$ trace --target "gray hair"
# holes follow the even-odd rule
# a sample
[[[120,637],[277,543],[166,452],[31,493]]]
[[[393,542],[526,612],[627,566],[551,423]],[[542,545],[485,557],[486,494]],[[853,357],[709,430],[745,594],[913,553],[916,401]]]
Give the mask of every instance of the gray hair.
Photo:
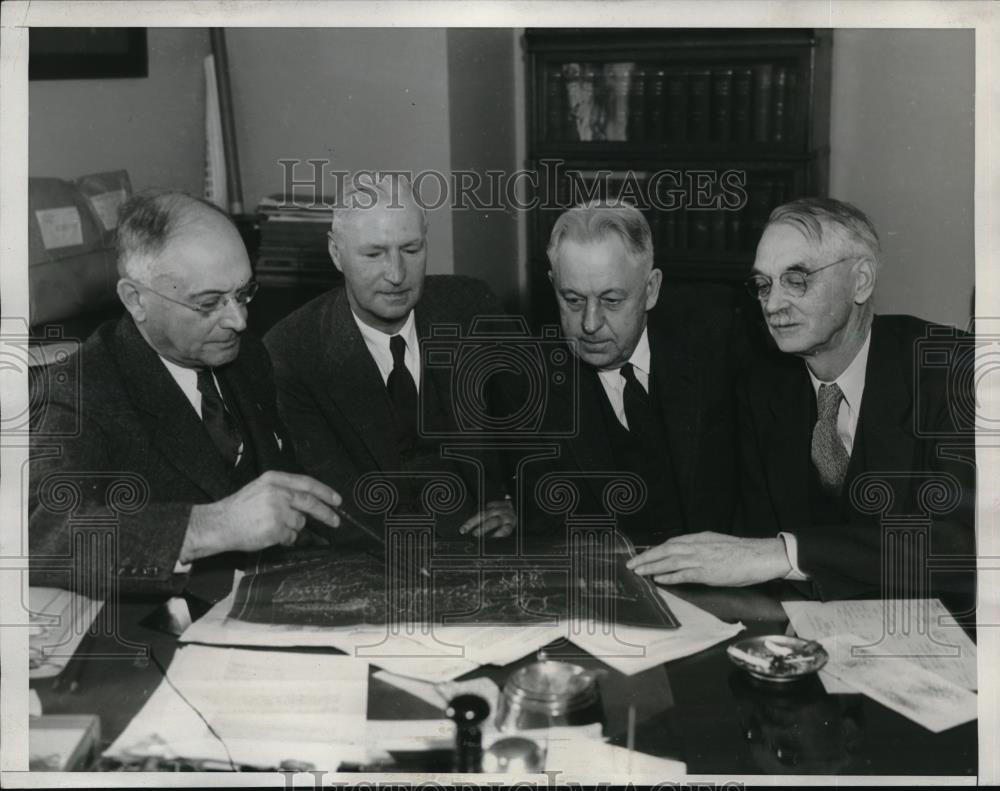
[[[118,277],[127,277],[148,284],[153,275],[156,261],[170,239],[183,226],[196,220],[206,212],[216,215],[235,227],[227,214],[212,203],[178,191],[149,190],[134,195],[121,206],[115,236]]]
[[[426,210],[415,198],[410,180],[404,173],[396,172],[356,171],[347,178],[340,196],[333,210],[330,232],[330,236],[335,239],[340,235],[345,224],[356,214],[380,205],[393,209],[402,209],[408,207],[416,207],[419,211],[422,233],[426,234],[428,225]]]
[[[852,204],[830,198],[813,197],[799,199],[779,206],[771,212],[766,227],[780,223],[788,224],[798,229],[807,238],[821,245],[824,240],[824,229],[832,230],[865,250],[877,266],[881,259],[881,247],[876,229],[868,216]]]
[[[582,243],[601,241],[613,233],[621,239],[630,257],[648,270],[652,269],[654,260],[652,236],[648,222],[640,210],[629,204],[618,202],[595,201],[566,210],[556,221],[551,233],[547,249],[548,260],[554,266],[557,260],[560,247],[567,240]]]

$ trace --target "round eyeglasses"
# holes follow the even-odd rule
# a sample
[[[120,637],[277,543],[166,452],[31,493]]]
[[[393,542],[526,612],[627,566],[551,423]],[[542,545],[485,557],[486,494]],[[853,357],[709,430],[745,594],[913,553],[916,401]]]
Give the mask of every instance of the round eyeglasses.
[[[855,260],[858,256],[853,254],[812,270],[789,269],[782,273],[778,279],[782,288],[792,297],[801,297],[807,292],[809,285],[809,278],[824,270],[846,261]],[[758,274],[750,277],[745,281],[745,287],[751,296],[761,301],[768,299],[773,285],[773,279],[767,276]]]
[[[194,303],[190,303],[177,300],[140,283],[135,283],[136,286],[161,298],[207,317],[217,314],[231,301],[242,307],[246,305],[253,299],[259,288],[259,283],[255,280],[251,280],[243,286],[229,293],[206,297]]]

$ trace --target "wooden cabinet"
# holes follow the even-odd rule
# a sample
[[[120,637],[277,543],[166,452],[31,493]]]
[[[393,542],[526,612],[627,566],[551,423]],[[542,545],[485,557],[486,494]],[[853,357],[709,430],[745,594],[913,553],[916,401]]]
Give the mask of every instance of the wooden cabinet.
[[[728,30],[724,29],[612,30],[526,30],[529,163],[537,188],[529,213],[529,306],[536,321],[551,321],[555,316],[545,250],[553,222],[566,208],[596,197],[625,199],[640,207],[651,224],[657,265],[664,270],[666,280],[740,282],[747,274],[763,224],[772,208],[795,197],[826,194],[828,173],[831,32],[812,30]]]

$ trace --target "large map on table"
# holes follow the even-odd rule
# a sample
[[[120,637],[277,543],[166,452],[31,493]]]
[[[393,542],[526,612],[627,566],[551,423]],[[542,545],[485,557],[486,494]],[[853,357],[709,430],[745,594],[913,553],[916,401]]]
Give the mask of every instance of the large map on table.
[[[624,567],[633,552],[627,541],[620,540],[602,543],[602,550],[572,544],[547,545],[541,553],[524,552],[515,556],[467,556],[436,552],[426,563],[406,565],[389,562],[377,553],[356,550],[321,549],[299,552],[276,559],[261,559],[244,577],[238,587],[230,617],[250,622],[334,627],[427,621],[444,625],[539,625],[556,623],[568,618],[638,626],[676,628],[679,624],[651,583]]]

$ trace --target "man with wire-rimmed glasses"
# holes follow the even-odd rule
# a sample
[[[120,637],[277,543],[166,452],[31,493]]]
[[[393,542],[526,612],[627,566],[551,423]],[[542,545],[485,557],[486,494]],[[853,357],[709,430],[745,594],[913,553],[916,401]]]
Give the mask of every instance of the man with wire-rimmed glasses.
[[[174,592],[186,587],[211,599],[227,592],[228,582],[199,590],[199,568],[240,562],[238,553],[294,542],[310,516],[336,528],[340,495],[329,487],[299,473],[277,411],[271,365],[262,343],[246,334],[248,305],[257,290],[245,246],[230,219],[211,204],[174,191],[136,195],[122,207],[117,233],[118,295],[127,312],[121,319],[101,326],[80,348],[74,374],[54,383],[34,408],[29,503],[33,583],[92,588],[113,575],[122,592]],[[106,525],[112,554],[84,561],[75,531],[83,523]],[[57,494],[68,486],[76,492],[75,506],[68,513]],[[132,490],[129,498],[119,503],[122,481]]]
[[[748,370],[739,388],[741,492],[743,516],[742,537],[703,533],[676,538],[632,560],[635,570],[666,583],[695,582],[722,585],[749,585],[777,578],[800,582],[809,594],[826,600],[882,593],[900,597],[960,594],[966,602],[973,578],[956,570],[974,555],[974,460],[969,449],[970,429],[957,425],[951,406],[960,395],[953,388],[970,383],[947,366],[915,366],[916,352],[934,326],[911,316],[875,316],[872,303],[882,256],[878,236],[870,218],[851,204],[827,198],[807,198],[783,205],[771,212],[746,287],[759,302],[768,330],[781,354]],[[889,493],[891,514],[925,520],[928,530],[896,535],[884,529],[886,514],[873,499],[873,486]],[[928,501],[927,485],[942,493],[941,502]],[[943,454],[942,437],[954,447]],[[964,342],[962,333],[952,333],[958,345]]]

